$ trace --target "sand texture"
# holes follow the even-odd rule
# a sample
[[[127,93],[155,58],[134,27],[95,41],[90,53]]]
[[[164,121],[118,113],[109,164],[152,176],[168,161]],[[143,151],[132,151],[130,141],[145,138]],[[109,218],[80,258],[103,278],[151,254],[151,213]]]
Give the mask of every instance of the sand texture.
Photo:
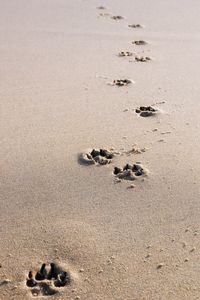
[[[200,87],[199,83],[200,37],[199,1],[125,0],[56,0],[0,0],[0,230],[0,300],[46,299],[85,300],[189,300],[200,299],[200,155]]]

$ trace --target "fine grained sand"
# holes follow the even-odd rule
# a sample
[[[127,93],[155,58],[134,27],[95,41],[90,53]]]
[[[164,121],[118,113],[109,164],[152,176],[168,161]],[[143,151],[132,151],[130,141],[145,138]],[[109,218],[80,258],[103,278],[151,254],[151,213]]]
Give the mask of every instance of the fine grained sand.
[[[32,0],[5,1],[0,0],[0,114],[0,190],[0,299],[29,299],[32,290],[25,285],[28,271],[36,272],[42,263],[58,262],[71,276],[72,283],[59,289],[59,293],[49,298],[54,299],[108,300],[175,299],[200,299],[200,229],[199,225],[200,215],[199,161],[200,145],[199,138],[200,117],[199,85],[200,71],[198,64],[200,57],[200,30],[199,13],[200,5],[198,1],[164,1],[134,0],[114,1],[78,0],[74,1]],[[120,153],[106,166],[85,166],[78,163],[77,154],[89,148],[113,148]],[[131,182],[124,180],[118,182],[112,172],[114,167],[123,167],[127,162],[132,164],[139,161],[149,170],[148,176]],[[135,111],[136,107],[154,105],[160,109],[160,114],[142,119]],[[120,51],[129,51],[139,56],[152,57],[152,62],[135,62],[132,57],[117,57]],[[131,79],[136,83],[121,87],[109,85],[116,79]],[[147,149],[138,154],[133,151],[128,154],[134,145]],[[148,40],[148,45],[138,46],[131,43],[136,40]],[[129,24],[141,24],[143,28],[130,28]],[[111,16],[123,16],[124,19],[114,20]],[[107,9],[96,9],[103,4]]]

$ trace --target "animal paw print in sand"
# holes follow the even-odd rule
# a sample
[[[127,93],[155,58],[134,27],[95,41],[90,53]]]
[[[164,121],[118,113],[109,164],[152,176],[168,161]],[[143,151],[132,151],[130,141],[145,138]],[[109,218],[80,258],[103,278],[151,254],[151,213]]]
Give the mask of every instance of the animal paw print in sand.
[[[136,28],[134,29],[138,28],[142,28],[144,27],[140,24],[129,24],[128,27],[132,28]]]
[[[137,163],[136,164],[130,165],[131,164],[126,164],[123,168],[115,167],[113,173],[118,179],[122,180],[126,180],[133,181],[137,179],[138,177],[147,175],[147,169],[144,168],[141,164]]]
[[[119,86],[119,87],[126,86],[132,83],[133,83],[133,81],[129,79],[116,79],[115,81],[114,79],[112,85]]]
[[[151,106],[141,106],[134,111],[142,117],[147,117],[154,116],[158,111],[158,109]]]
[[[146,41],[142,40],[136,40],[131,43],[138,46],[140,46],[148,44]]]
[[[128,51],[122,51],[118,53],[118,56],[121,57],[126,57],[133,56],[133,53]]]
[[[66,286],[70,284],[71,280],[70,276],[68,272],[62,270],[62,268],[56,264],[51,262],[50,267],[46,266],[46,264],[42,264],[42,265],[39,271],[34,275],[32,271],[30,271],[26,280],[26,286],[31,289],[30,290],[33,296],[37,297],[38,296],[50,296],[54,295],[58,293],[60,288]]]
[[[115,152],[104,149],[91,149],[93,150],[89,150],[86,152],[79,154],[79,161],[81,164],[90,165],[95,164],[99,165],[103,165],[110,164],[114,155],[114,153]]]
[[[125,18],[119,15],[115,15],[117,16],[112,16],[110,17],[114,20],[118,20],[116,21],[121,20]]]
[[[142,56],[140,57],[136,56],[135,59],[135,61],[140,62],[147,62],[153,59],[151,59],[151,58],[147,56],[145,57],[146,56]]]

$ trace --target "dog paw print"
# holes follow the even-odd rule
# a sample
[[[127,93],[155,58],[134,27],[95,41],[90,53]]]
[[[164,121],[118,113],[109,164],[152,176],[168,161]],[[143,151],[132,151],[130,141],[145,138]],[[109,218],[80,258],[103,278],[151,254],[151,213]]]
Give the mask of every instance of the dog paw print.
[[[112,16],[110,17],[114,20],[118,20],[116,21],[124,19],[124,17],[119,15],[115,15],[117,16]]]
[[[113,171],[113,173],[118,179],[122,180],[126,180],[133,181],[137,179],[138,177],[147,175],[147,169],[144,168],[141,164],[137,163],[132,165],[127,163],[123,168],[115,167]]]
[[[135,59],[135,61],[140,62],[147,62],[151,60],[153,59],[147,56],[142,56],[140,57],[136,56]]]
[[[136,40],[131,43],[138,46],[140,46],[148,44],[145,40]]]
[[[122,87],[122,86],[126,86],[132,83],[133,83],[133,81],[129,79],[116,79],[115,81],[114,79],[112,85]]]
[[[80,164],[89,165],[104,165],[109,164],[113,161],[112,160],[115,155],[115,153],[106,149],[91,149],[93,150],[89,150],[86,152],[80,153],[78,159]]]
[[[118,56],[121,57],[126,57],[133,56],[133,53],[128,51],[122,51],[118,53]]]
[[[142,28],[145,27],[140,24],[129,24],[128,27],[130,28],[134,28],[134,29],[138,28]]]
[[[158,109],[152,106],[141,106],[134,111],[142,117],[148,117],[156,115],[157,112],[158,114]]]
[[[38,296],[51,296],[56,294],[59,292],[59,288],[64,287],[70,284],[71,280],[69,273],[65,271],[56,264],[51,262],[50,266],[46,266],[46,264],[42,264],[41,268],[37,271],[35,275],[34,275],[32,271],[29,272],[26,281],[26,285],[30,290],[33,296],[37,297]]]

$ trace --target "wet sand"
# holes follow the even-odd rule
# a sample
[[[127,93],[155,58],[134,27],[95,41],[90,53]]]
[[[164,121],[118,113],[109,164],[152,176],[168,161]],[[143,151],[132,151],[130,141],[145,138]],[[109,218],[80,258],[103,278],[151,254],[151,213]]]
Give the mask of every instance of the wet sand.
[[[66,1],[40,0],[0,1],[0,56],[1,60],[0,77],[0,142],[0,299],[26,299],[47,296],[51,299],[116,300],[167,299],[198,299],[200,293],[199,252],[200,247],[199,160],[200,144],[199,135],[200,121],[198,113],[200,108],[199,93],[200,23],[198,17],[199,3],[183,0],[181,5],[171,0],[166,3],[144,1],[118,0],[92,1],[88,0]],[[48,272],[50,262],[60,266],[57,279],[46,275],[41,281],[35,280],[35,276],[43,263],[47,264]],[[34,287],[26,283],[30,270],[34,276]],[[61,281],[63,272],[70,276],[70,280]],[[80,152],[86,161],[80,161]]]

